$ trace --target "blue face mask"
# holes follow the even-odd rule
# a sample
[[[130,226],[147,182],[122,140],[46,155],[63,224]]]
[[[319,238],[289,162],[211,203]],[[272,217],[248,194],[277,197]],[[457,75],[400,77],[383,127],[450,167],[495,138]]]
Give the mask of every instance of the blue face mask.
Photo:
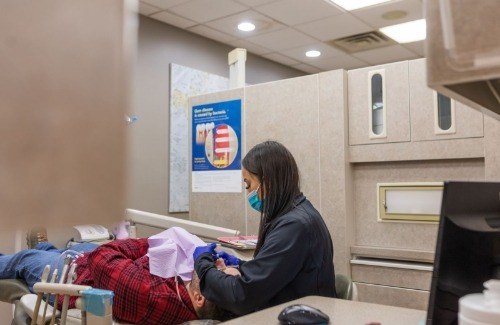
[[[258,196],[258,194],[257,193],[260,187],[260,183],[258,187],[258,188],[250,192],[247,197],[248,199],[248,201],[252,208],[260,212],[262,212],[262,202]]]

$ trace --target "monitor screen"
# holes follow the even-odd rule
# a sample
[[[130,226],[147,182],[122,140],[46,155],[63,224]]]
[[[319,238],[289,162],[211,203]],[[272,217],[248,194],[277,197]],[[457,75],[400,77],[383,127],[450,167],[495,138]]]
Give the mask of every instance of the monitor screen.
[[[483,283],[490,279],[500,279],[500,183],[474,182],[445,182],[444,188],[433,273],[427,318],[427,325],[436,324],[458,324],[458,314],[459,298],[472,293],[480,293],[484,290]]]

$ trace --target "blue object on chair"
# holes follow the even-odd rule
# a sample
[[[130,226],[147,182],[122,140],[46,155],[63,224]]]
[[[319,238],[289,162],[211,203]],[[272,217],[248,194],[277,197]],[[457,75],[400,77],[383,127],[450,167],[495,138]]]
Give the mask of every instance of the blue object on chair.
[[[108,314],[109,308],[113,303],[113,295],[114,297],[113,291],[92,288],[82,291],[81,293],[85,300],[85,310],[97,316],[104,316]]]
[[[353,298],[353,284],[352,280],[348,277],[342,274],[336,274],[335,277],[335,283],[337,295],[337,298],[347,300],[352,300]]]

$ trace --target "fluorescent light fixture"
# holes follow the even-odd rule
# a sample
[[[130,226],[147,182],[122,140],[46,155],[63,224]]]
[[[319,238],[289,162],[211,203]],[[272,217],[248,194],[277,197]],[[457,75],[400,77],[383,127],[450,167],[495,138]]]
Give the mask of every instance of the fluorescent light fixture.
[[[321,52],[316,50],[312,50],[308,51],[304,54],[308,57],[317,57],[321,55]]]
[[[426,23],[425,19],[417,20],[395,25],[384,27],[379,29],[382,33],[399,43],[409,43],[424,40],[426,37]]]
[[[255,25],[253,23],[247,22],[243,22],[239,24],[238,27],[239,30],[247,32],[252,31],[255,29]]]
[[[349,11],[355,10],[387,2],[391,1],[393,0],[329,0],[332,2],[346,10]]]

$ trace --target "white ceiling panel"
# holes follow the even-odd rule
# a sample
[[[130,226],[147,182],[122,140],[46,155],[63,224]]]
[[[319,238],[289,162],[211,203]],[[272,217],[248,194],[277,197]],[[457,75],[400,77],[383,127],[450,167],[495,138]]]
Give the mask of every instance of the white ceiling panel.
[[[424,42],[417,42],[350,54],[331,46],[327,42],[331,40],[376,30],[381,27],[422,18],[422,0],[394,0],[387,3],[347,12],[326,0],[140,0],[139,12],[143,15],[148,16],[235,48],[245,48],[249,52],[305,72],[310,73],[342,68],[349,69],[410,59],[424,56]],[[244,20],[253,20],[257,29],[249,33],[237,30],[237,24]],[[323,53],[319,58],[307,58],[304,52],[315,49]]]
[[[307,63],[316,59],[328,57],[339,56],[347,55],[342,51],[324,43],[316,42],[316,43],[308,45],[298,47],[291,49],[281,51],[281,53],[285,55],[300,61]],[[316,50],[321,52],[321,56],[316,58],[312,58],[306,57],[305,53],[310,50]]]
[[[339,15],[304,24],[294,27],[297,29],[322,41],[326,41],[370,31],[374,29],[348,13]]]
[[[237,38],[231,35],[229,35],[225,33],[220,32],[209,27],[202,25],[196,25],[196,26],[188,28],[187,30],[203,36],[223,43],[227,43],[236,40]]]
[[[269,54],[263,55],[263,57],[282,64],[287,65],[295,65],[300,63],[301,62],[292,59],[284,55],[277,53],[273,53]]]
[[[416,54],[412,52],[400,45],[395,45],[362,52],[354,53],[353,56],[366,62],[372,65],[376,65],[381,64],[398,61],[404,60],[415,59],[419,57]]]
[[[422,57],[425,57],[425,41],[417,41],[419,42],[415,42],[404,44],[403,46],[409,49],[415,53]]]
[[[376,29],[383,27],[424,18],[422,2],[418,0],[404,0],[402,1],[394,1],[375,6],[353,11],[352,14],[364,21]],[[387,19],[382,16],[385,15],[397,17],[399,15],[403,15],[405,13],[404,17],[393,19]]]
[[[237,2],[246,5],[244,6],[254,7],[265,4],[274,2],[280,0],[234,0]]]
[[[231,0],[191,0],[191,1],[169,8],[169,10],[178,15],[188,18],[197,22],[202,23],[228,16],[249,9],[247,7]]]
[[[272,51],[272,50],[253,43],[246,40],[238,40],[230,42],[227,44],[235,48],[243,48],[247,50],[247,51],[257,55],[261,55],[268,54],[274,51]]]
[[[313,44],[317,42],[314,38],[310,37],[291,28],[285,29],[256,36],[248,38],[247,40],[274,51],[279,51],[296,47],[309,44]]]
[[[283,23],[292,26],[320,19],[336,15],[342,14],[343,12],[334,6],[324,1],[285,0],[282,0],[257,7],[256,10],[282,22]]]
[[[150,17],[155,19],[169,24],[180,28],[187,28],[196,25],[196,22],[178,16],[171,13],[167,11],[161,11],[161,12],[151,15]]]
[[[142,2],[140,2],[139,5],[139,13],[145,16],[148,16],[157,12],[161,11],[162,9],[156,7]]]
[[[246,38],[257,35],[286,28],[286,26],[255,11],[251,10],[242,12],[223,18],[206,23],[206,25],[216,30],[230,34],[238,38]],[[255,31],[245,32],[238,30],[237,25],[240,23],[245,21],[252,22],[256,27]]]
[[[174,6],[191,1],[189,0],[141,0],[139,1],[162,9],[167,9]]]
[[[338,69],[353,69],[367,66],[367,63],[363,61],[353,57],[349,55],[340,56],[325,58],[320,58],[319,59],[309,63],[312,65],[319,68],[323,71],[326,71]]]

